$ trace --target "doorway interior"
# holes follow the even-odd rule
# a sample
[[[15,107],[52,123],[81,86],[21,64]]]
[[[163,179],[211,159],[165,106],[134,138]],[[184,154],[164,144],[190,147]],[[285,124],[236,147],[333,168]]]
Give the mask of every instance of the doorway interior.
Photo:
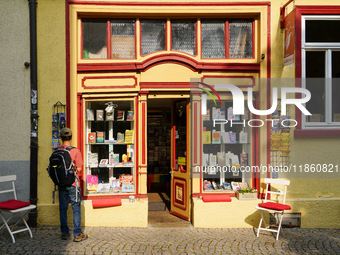
[[[190,225],[190,223],[175,216],[170,214],[171,194],[171,148],[172,150],[171,140],[172,122],[171,118],[173,103],[170,98],[164,98],[160,99],[148,99],[147,120],[147,149],[148,155],[147,180],[147,184],[149,204],[149,225],[165,226],[169,225],[176,226]]]

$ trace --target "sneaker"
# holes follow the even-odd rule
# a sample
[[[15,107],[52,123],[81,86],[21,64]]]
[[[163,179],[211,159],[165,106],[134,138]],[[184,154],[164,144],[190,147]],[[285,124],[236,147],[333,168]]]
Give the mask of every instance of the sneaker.
[[[83,233],[80,234],[76,236],[75,235],[73,241],[75,242],[79,242],[87,239],[88,237],[88,235]]]
[[[61,240],[68,240],[69,238],[69,233],[65,234],[62,234],[61,236]]]

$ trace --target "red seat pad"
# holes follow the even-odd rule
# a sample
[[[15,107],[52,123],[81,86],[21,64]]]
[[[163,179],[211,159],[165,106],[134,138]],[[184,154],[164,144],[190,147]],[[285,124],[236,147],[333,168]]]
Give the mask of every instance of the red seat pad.
[[[218,194],[220,195],[210,194],[204,194],[206,195],[202,195],[202,198],[203,202],[231,202],[231,200],[230,196],[225,194],[222,195]]]
[[[112,198],[108,199],[96,199],[92,200],[93,209],[94,208],[103,207],[120,206],[122,205],[121,199],[119,198]]]
[[[264,207],[262,208],[277,210],[281,211],[285,210],[289,210],[292,208],[288,205],[279,203],[269,202],[265,202],[267,203],[261,203],[257,205],[260,207]]]
[[[29,204],[31,203],[17,200],[8,200],[6,201],[0,202],[0,209],[11,210],[13,210],[25,207],[31,205]]]

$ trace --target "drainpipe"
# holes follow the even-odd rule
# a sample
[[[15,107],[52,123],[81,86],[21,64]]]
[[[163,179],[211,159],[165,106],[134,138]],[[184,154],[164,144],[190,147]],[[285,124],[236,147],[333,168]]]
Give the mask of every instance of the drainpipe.
[[[37,88],[37,48],[36,25],[36,8],[37,4],[36,0],[28,0],[29,8],[29,15],[30,37],[30,65],[31,99],[31,124],[30,147],[30,203],[36,205],[37,203],[37,175],[38,153],[38,119]],[[28,222],[32,227],[37,227],[37,209],[30,211]]]

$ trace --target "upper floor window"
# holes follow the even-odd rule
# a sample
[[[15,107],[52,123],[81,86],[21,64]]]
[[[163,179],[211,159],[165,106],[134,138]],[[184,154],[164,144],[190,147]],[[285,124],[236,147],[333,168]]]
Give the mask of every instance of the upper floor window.
[[[136,59],[136,40],[136,21],[133,19],[82,19],[82,59]],[[244,20],[203,20],[201,23],[201,38],[202,58],[211,59],[253,58],[254,53],[253,36],[254,36],[253,25],[254,21]],[[170,20],[170,22],[165,19],[140,19],[140,46],[140,55],[144,56],[151,53],[168,50],[166,45],[171,45],[169,50],[182,52],[193,56],[197,56],[197,28],[196,30],[197,19],[189,20]],[[166,24],[170,24],[169,28]]]
[[[312,115],[303,119],[303,127],[310,128],[339,127],[340,125],[340,38],[338,31],[340,23],[340,16],[304,16],[302,19],[302,69],[303,87],[307,89],[311,92],[311,97],[310,101],[306,103],[306,107]]]
[[[158,20],[142,20],[141,23],[141,48],[142,55],[145,55],[153,52],[165,50],[165,27],[166,21]]]

